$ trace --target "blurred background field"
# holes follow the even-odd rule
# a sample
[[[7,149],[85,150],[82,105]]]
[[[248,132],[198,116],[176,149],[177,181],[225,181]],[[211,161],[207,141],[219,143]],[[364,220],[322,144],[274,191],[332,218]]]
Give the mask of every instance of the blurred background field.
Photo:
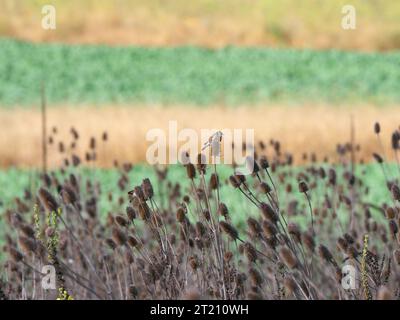
[[[308,103],[363,103],[391,104],[400,102],[400,70],[393,66],[400,66],[400,52],[370,53],[285,49],[228,47],[215,50],[195,47],[164,48],[88,46],[75,46],[48,44],[33,44],[4,39],[0,44],[0,103],[4,105],[36,105],[40,100],[39,83],[46,83],[47,99],[50,104],[68,103],[72,105],[93,104],[125,104],[134,103],[171,105],[175,104],[202,105],[218,104],[231,106],[243,104],[260,104],[268,102],[277,102],[293,104]]]
[[[48,41],[75,43],[98,43],[152,46],[172,46],[191,45],[213,47],[220,47],[228,45],[265,46],[280,46],[302,48],[324,48],[378,50],[386,50],[400,48],[400,5],[399,1],[377,0],[354,0],[350,3],[346,0],[198,0],[191,1],[181,0],[85,0],[26,0],[22,1],[8,0],[0,0],[0,35],[39,42]],[[57,8],[58,32],[47,32],[40,27],[41,7],[45,4],[54,4]],[[347,31],[341,29],[342,7],[348,4],[354,5],[357,9],[357,30]]]
[[[169,120],[178,120],[180,128],[255,128],[256,139],[265,140],[280,137],[283,146],[295,154],[295,163],[301,163],[303,153],[317,153],[320,159],[335,156],[337,144],[349,140],[351,118],[354,124],[356,142],[362,145],[358,157],[367,162],[378,145],[370,136],[373,123],[381,120],[385,144],[389,146],[391,130],[399,125],[400,79],[400,3],[394,1],[358,0],[351,3],[356,9],[356,30],[344,30],[341,25],[343,7],[348,1],[288,0],[279,1],[263,0],[171,0],[167,1],[151,0],[24,1],[0,0],[0,118],[2,134],[0,138],[0,167],[36,167],[41,161],[40,135],[40,87],[45,84],[49,127],[59,127],[59,140],[65,138],[72,126],[77,127],[85,139],[100,135],[106,129],[110,134],[109,150],[114,155],[136,163],[144,162],[146,148],[145,133],[153,127],[166,129]],[[42,5],[51,4],[56,8],[57,30],[45,30],[41,27]],[[54,166],[61,162],[51,151],[48,162]],[[98,165],[109,166],[110,162],[104,161]]]

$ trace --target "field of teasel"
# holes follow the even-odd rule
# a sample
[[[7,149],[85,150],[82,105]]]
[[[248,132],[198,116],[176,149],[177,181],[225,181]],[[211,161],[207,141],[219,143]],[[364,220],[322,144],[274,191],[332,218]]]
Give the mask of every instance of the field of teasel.
[[[371,187],[365,184],[365,173],[357,169],[363,165],[356,155],[361,146],[348,142],[337,146],[337,159],[317,159],[315,155],[304,155],[309,164],[298,168],[292,165],[293,157],[284,151],[278,140],[257,143],[255,157],[246,160],[255,169],[252,176],[234,174],[234,166],[228,168],[233,174],[223,179],[220,166],[202,164],[203,155],[199,154],[197,164],[182,165],[179,169],[186,173],[186,179],[176,183],[169,179],[169,167],[154,167],[155,179],[144,178],[140,185],[133,185],[129,174],[133,169],[132,164],[113,161],[120,178],[111,192],[105,192],[103,184],[91,172],[107,141],[107,132],[98,142],[93,137],[83,158],[73,152],[79,141],[79,133],[72,128],[70,141],[59,142],[58,149],[64,160],[60,169],[42,173],[37,181],[26,186],[10,207],[2,212],[2,235],[0,299],[99,299],[103,300],[128,299],[290,299],[309,300],[322,299],[358,300],[360,299],[400,299],[400,236],[398,230],[400,222],[400,167],[399,163],[400,133],[396,128],[392,136],[392,150],[384,150],[380,136],[381,126],[376,122],[373,133],[377,139],[377,151],[372,157],[381,171],[383,185],[377,183]],[[42,288],[43,266],[52,266],[55,271],[56,287],[51,290]],[[386,192],[388,201],[372,201],[370,195],[379,190]],[[99,202],[115,200],[106,213]],[[354,278],[347,281],[349,274],[344,273],[344,265],[354,271]],[[238,201],[245,204],[248,212],[238,212]],[[49,136],[48,144],[56,144],[55,137]],[[389,159],[394,159],[393,170],[389,170]],[[237,223],[238,214],[245,220],[244,224]]]

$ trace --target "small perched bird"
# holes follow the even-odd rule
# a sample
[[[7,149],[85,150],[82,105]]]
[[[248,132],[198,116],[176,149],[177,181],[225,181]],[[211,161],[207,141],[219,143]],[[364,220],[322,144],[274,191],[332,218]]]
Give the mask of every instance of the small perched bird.
[[[219,151],[219,144],[222,140],[223,134],[221,131],[218,131],[211,135],[206,143],[204,143],[202,150],[202,151],[211,146],[212,150],[218,149]]]

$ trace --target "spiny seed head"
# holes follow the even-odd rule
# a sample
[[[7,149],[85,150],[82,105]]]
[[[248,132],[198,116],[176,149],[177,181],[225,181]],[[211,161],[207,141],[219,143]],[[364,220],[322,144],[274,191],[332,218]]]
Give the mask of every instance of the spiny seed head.
[[[349,245],[347,241],[344,238],[340,237],[339,237],[337,241],[337,247],[344,253],[346,253]]]
[[[249,172],[253,173],[257,173],[261,170],[260,169],[257,163],[253,157],[248,156],[247,158],[246,156],[246,166]]]
[[[64,185],[62,188],[61,192],[61,196],[63,200],[64,204],[74,204],[77,200],[77,198],[73,188],[68,185]]]
[[[25,236],[20,236],[18,240],[20,246],[23,251],[27,254],[28,254],[31,252],[35,252],[37,247],[35,240],[31,238],[23,237]]]
[[[296,242],[300,243],[301,241],[301,234],[300,229],[298,225],[294,223],[289,223],[288,226],[288,230],[289,234],[293,237]]]
[[[381,128],[379,122],[375,122],[374,126],[374,130],[375,134],[379,134],[381,130]]]
[[[119,226],[124,227],[128,226],[129,224],[129,223],[126,218],[121,215],[117,215],[114,220]]]
[[[260,208],[263,215],[266,220],[274,224],[277,222],[278,218],[278,217],[273,208],[268,204],[264,202],[263,202],[260,204]]]
[[[377,161],[379,163],[383,163],[383,159],[379,154],[375,153],[373,153],[373,156],[376,162]]]
[[[45,189],[44,188],[40,188],[38,194],[40,201],[44,208],[49,212],[55,212],[58,210],[59,206],[57,202],[53,196]]]
[[[302,234],[302,241],[305,246],[310,252],[314,252],[315,250],[315,241],[313,237],[310,233],[307,232]]]
[[[389,222],[389,226],[390,232],[394,237],[398,232],[398,227],[395,221],[394,220],[390,220]]]
[[[218,207],[218,213],[222,216],[226,218],[227,218],[227,217],[229,213],[227,206],[223,203],[221,202]]]
[[[24,223],[20,225],[20,229],[23,234],[27,237],[30,238],[34,238],[35,236],[35,230],[29,225],[25,223]]]
[[[228,223],[224,221],[220,221],[219,224],[222,230],[233,240],[239,239],[238,238],[238,233],[236,229],[231,225]]]
[[[196,171],[194,165],[190,163],[189,162],[186,166],[187,175],[189,179],[193,180],[196,176]]]
[[[392,145],[392,149],[396,151],[396,150],[400,149],[400,133],[399,131],[395,131],[392,135],[392,140],[391,138]]]
[[[279,251],[279,256],[281,260],[289,269],[293,269],[297,267],[298,261],[297,263],[297,259],[290,250],[289,248],[285,247],[281,247]]]
[[[258,221],[255,219],[251,217],[247,219],[247,224],[249,227],[251,234],[255,236],[259,236],[261,234],[262,230],[262,229]]]
[[[386,217],[389,219],[394,219],[396,215],[396,209],[392,207],[387,207],[385,211],[386,213]]]
[[[130,206],[126,207],[126,213],[129,220],[129,221],[133,221],[136,217],[136,212],[134,208]]]
[[[177,211],[176,218],[177,216],[177,220],[179,223],[183,223],[186,220],[185,211],[182,207],[179,207]]]
[[[260,287],[262,285],[263,281],[263,279],[259,271],[253,267],[252,266],[249,270],[249,275],[252,282],[254,286]]]
[[[400,190],[399,186],[393,183],[391,187],[391,191],[394,199],[398,201],[400,201]]]
[[[333,257],[331,253],[327,247],[321,244],[318,249],[319,254],[322,259],[329,263],[332,263],[334,261]]]
[[[267,159],[264,155],[263,157],[261,157],[260,161],[260,165],[262,169],[267,170],[269,168],[269,164]]]
[[[271,238],[275,237],[276,233],[277,233],[277,229],[276,229],[275,225],[270,222],[266,220],[264,220],[262,224],[262,228],[265,236],[267,238]]]
[[[154,195],[154,193],[152,185],[149,179],[147,178],[145,178],[142,182],[142,188],[145,199],[151,199]]]
[[[239,180],[233,175],[232,175],[229,177],[229,181],[234,188],[239,188],[241,184],[240,180]]]
[[[117,246],[113,239],[109,238],[108,237],[105,241],[105,242],[113,251]]]
[[[138,245],[139,244],[137,239],[133,236],[128,236],[128,244],[133,248],[137,247]]]
[[[308,192],[309,189],[305,181],[301,181],[299,184],[299,190],[301,193],[305,193]]]
[[[218,188],[219,184],[219,179],[217,174],[213,173],[212,174],[210,178],[210,187],[212,190],[216,190]]]
[[[112,230],[112,235],[113,239],[117,244],[121,246],[125,244],[127,240],[127,238],[125,234],[120,228],[116,227],[115,226]]]
[[[263,182],[260,185],[260,187],[261,191],[265,194],[270,194],[272,190],[270,186],[267,183]]]
[[[14,262],[18,262],[22,260],[23,260],[23,254],[19,251],[13,247],[9,247],[8,251],[10,255],[10,256]]]
[[[244,253],[247,258],[249,261],[250,262],[256,262],[257,258],[257,252],[253,245],[251,243],[247,242],[244,245]]]
[[[200,175],[201,174],[205,174],[206,172],[206,164],[207,162],[205,154],[199,153],[197,157],[197,169]]]

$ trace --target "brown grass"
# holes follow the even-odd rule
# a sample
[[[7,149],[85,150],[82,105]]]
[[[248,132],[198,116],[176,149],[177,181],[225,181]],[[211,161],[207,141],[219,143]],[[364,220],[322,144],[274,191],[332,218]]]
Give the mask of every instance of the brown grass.
[[[351,4],[357,8],[357,30],[347,31],[341,28],[342,6],[348,4],[348,0],[314,1],[306,1],[290,0],[284,1],[262,0],[258,1],[244,0],[195,0],[191,1],[175,0],[164,1],[150,0],[87,0],[83,2],[78,0],[26,1],[0,0],[0,35],[34,41],[51,41],[77,43],[129,44],[151,46],[196,45],[214,47],[230,45],[278,45],[298,47],[330,48],[374,50],[400,48],[400,30],[397,22],[400,10],[400,5],[394,1],[367,2],[362,0],[354,0]],[[41,8],[42,4],[55,4],[57,11],[57,31],[48,31],[41,28]]]
[[[256,139],[268,141],[272,138],[279,138],[282,144],[283,151],[288,150],[294,154],[295,162],[299,162],[304,152],[314,152],[321,157],[325,156],[336,157],[334,148],[337,143],[344,143],[350,141],[350,116],[354,115],[356,143],[361,145],[361,150],[358,156],[366,161],[371,160],[371,153],[380,150],[377,140],[373,138],[373,124],[378,120],[382,127],[382,140],[386,142],[390,141],[391,130],[398,127],[400,123],[400,114],[396,106],[391,107],[355,106],[302,106],[294,107],[274,105],[270,106],[228,108],[217,106],[200,109],[186,106],[165,107],[157,106],[150,107],[138,106],[79,107],[73,108],[65,106],[50,108],[48,112],[48,132],[56,125],[59,132],[53,137],[56,143],[49,147],[49,166],[60,165],[62,159],[57,150],[57,141],[70,141],[70,129],[72,125],[79,131],[81,138],[77,147],[82,153],[87,150],[90,137],[94,136],[100,139],[105,129],[109,134],[109,139],[104,150],[100,150],[99,165],[110,166],[112,159],[116,158],[137,163],[145,160],[145,151],[149,144],[145,140],[146,131],[153,128],[168,129],[168,120],[178,120],[178,129],[187,128],[202,129],[251,128],[255,130]],[[0,137],[0,166],[41,166],[41,131],[39,110],[16,108],[18,109],[1,109],[0,114],[0,126],[2,130]]]

